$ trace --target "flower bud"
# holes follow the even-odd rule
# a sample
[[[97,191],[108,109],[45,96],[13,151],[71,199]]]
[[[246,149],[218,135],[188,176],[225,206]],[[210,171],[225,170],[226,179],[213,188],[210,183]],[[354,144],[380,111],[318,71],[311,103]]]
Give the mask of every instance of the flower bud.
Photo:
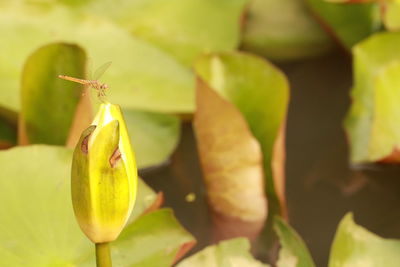
[[[119,106],[108,103],[102,103],[91,126],[83,132],[74,152],[72,166],[71,192],[74,212],[81,229],[90,240],[95,243],[101,243],[113,241],[117,238],[125,225],[133,208],[136,196],[137,186],[137,168],[126,126]]]

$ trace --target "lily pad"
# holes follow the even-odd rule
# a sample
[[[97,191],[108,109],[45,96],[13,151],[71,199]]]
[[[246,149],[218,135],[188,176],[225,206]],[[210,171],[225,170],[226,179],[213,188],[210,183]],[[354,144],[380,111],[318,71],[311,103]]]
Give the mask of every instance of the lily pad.
[[[79,46],[60,43],[43,46],[30,56],[25,64],[22,76],[20,126],[27,139],[26,143],[36,143],[60,145],[66,144],[77,106],[83,92],[83,86],[76,83],[66,82],[57,77],[60,74],[67,74],[73,77],[85,77],[85,64],[86,56],[84,51]]]
[[[176,148],[180,137],[180,121],[176,116],[149,112],[129,110],[124,109],[123,112],[124,116],[135,152],[138,167],[143,168],[159,164],[166,160]]]
[[[295,0],[255,0],[250,2],[245,18],[242,46],[245,50],[251,51],[262,55],[274,60],[294,60],[319,55],[329,50],[332,46],[332,40],[315,20],[307,9],[303,1]]]
[[[400,33],[391,33],[387,32],[374,35],[354,47],[353,51],[354,59],[354,83],[351,95],[353,100],[351,108],[347,115],[345,123],[347,133],[349,137],[351,148],[351,161],[355,163],[379,161],[380,160],[399,161],[398,151],[400,147],[400,127],[396,122],[400,113],[400,107],[399,102],[400,92],[398,89],[400,86]]]
[[[238,238],[220,242],[219,244],[207,247],[201,251],[179,263],[176,267],[205,267],[203,266],[212,267],[268,267],[269,265],[260,262],[254,259],[249,251],[250,247],[250,244],[248,240],[244,238]]]
[[[400,30],[400,1],[398,0],[388,0],[380,1],[374,0],[376,1],[366,0],[326,0],[324,1],[335,3],[344,3],[348,4],[350,3],[354,4],[361,3],[375,2],[380,6],[381,18],[386,28],[390,31],[396,31]]]
[[[129,219],[129,223],[133,221],[146,212],[151,208],[157,199],[157,195],[139,176],[138,182],[138,186],[137,195],[134,208]]]
[[[334,37],[348,49],[363,39],[380,29],[381,24],[379,8],[379,4],[374,2],[362,3],[349,3],[345,4],[331,3],[324,0],[306,0],[312,10],[322,23],[324,27],[328,29],[328,32],[332,33]]]
[[[0,232],[0,266],[84,266],[88,262],[94,262],[94,247],[80,230],[74,218],[70,194],[70,170],[72,151],[66,148],[40,145],[20,147],[0,152],[0,158],[2,173],[0,181],[0,201],[7,204],[0,207],[0,214],[2,221]],[[169,264],[183,244],[193,242],[193,238],[177,223],[169,210],[161,210],[147,215],[136,220],[123,231],[120,239],[113,245],[113,256],[115,262],[124,262],[124,266],[150,266],[144,264],[154,257],[164,263]],[[145,184],[139,183],[138,203],[145,203],[139,199],[148,197],[140,194],[140,190],[155,195],[150,190],[140,188]],[[135,206],[136,214],[140,214],[147,208],[144,204]],[[137,246],[138,239],[149,244],[145,246]],[[160,242],[158,234],[161,234],[160,238],[168,241]],[[131,259],[131,255],[136,255],[135,259]]]
[[[127,226],[116,241],[112,245],[111,249],[112,253],[113,265],[116,266],[142,267],[165,266],[172,266],[175,261],[178,260],[179,252],[182,246],[193,246],[195,242],[189,233],[184,229],[180,225],[176,220],[171,209],[162,209],[139,217],[134,223]],[[86,267],[95,266],[95,262],[93,258],[79,266]]]
[[[116,5],[114,1],[96,1],[88,5],[85,9],[90,12],[95,12],[104,16],[110,17],[125,28],[129,30],[132,34],[153,44],[173,55],[187,66],[191,66],[194,60],[203,53],[225,51],[234,49],[239,45],[240,37],[240,20],[246,4],[248,0],[170,0],[142,0],[140,1],[125,1],[121,4]]]
[[[197,107],[194,119],[194,127],[197,141],[197,145],[205,183],[207,190],[208,202],[212,211],[214,239],[221,240],[239,236],[255,239],[263,228],[267,215],[267,202],[264,190],[264,180],[261,148],[259,143],[252,134],[244,117],[238,109],[230,102],[223,98],[199,78],[196,93],[196,103]]]
[[[259,57],[243,53],[235,52],[206,55],[200,58],[195,65],[195,69],[199,77],[226,99],[235,105],[244,116],[252,133],[259,143],[263,154],[263,166],[268,204],[269,216],[276,214],[285,214],[284,186],[283,165],[283,160],[282,156],[284,153],[282,130],[285,124],[287,108],[289,96],[289,87],[288,82],[284,74],[267,61]]]
[[[0,106],[16,112],[20,110],[19,97],[19,83],[23,64],[28,55],[38,48],[50,42],[59,41],[75,43],[83,47],[96,66],[111,60],[113,64],[104,75],[104,81],[112,88],[107,92],[110,102],[119,103],[122,107],[165,112],[191,112],[194,108],[194,81],[192,73],[171,56],[152,45],[133,36],[126,30],[105,18],[74,11],[61,5],[21,5],[5,4],[0,6],[0,29],[3,39],[0,43],[1,54],[0,59]]]
[[[277,267],[315,267],[315,264],[312,258],[308,249],[299,235],[283,220],[279,217],[274,217],[274,228],[279,237],[281,248],[279,254],[279,258],[277,263]]]
[[[387,29],[393,31],[400,31],[400,1],[398,0],[393,0],[391,1],[387,1],[385,2],[386,6],[385,8],[386,10],[383,16],[383,20]]]
[[[400,260],[400,240],[390,239],[386,239],[378,236],[355,223],[352,214],[348,213],[341,221],[337,230],[331,250],[329,263],[329,267],[342,267],[346,266],[357,267],[378,267],[382,266],[389,267],[398,267]]]

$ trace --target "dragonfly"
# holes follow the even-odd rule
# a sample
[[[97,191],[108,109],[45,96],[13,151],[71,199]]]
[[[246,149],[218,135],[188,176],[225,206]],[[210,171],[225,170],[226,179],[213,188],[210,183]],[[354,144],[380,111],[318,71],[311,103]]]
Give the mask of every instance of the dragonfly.
[[[107,62],[98,68],[95,72],[92,79],[88,80],[77,78],[72,77],[65,75],[58,75],[59,78],[70,81],[74,82],[87,86],[89,86],[97,91],[99,99],[106,96],[105,91],[109,88],[107,84],[98,82],[100,81],[97,80],[101,77],[111,64],[113,62],[109,61],[111,62]]]

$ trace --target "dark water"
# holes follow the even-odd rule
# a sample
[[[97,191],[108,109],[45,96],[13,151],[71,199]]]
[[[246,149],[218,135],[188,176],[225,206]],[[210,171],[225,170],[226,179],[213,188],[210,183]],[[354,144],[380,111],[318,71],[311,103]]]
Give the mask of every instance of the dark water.
[[[303,238],[310,249],[317,266],[326,266],[328,262],[329,252],[337,225],[346,212],[350,211],[354,213],[356,222],[376,233],[385,237],[400,238],[400,166],[365,166],[351,169],[348,163],[348,147],[342,125],[343,119],[350,105],[349,92],[352,81],[351,61],[349,56],[342,52],[338,51],[320,58],[278,66],[287,74],[291,84],[291,100],[289,108],[287,131],[286,191],[290,222]],[[165,206],[173,207],[177,216],[181,222],[198,240],[197,250],[210,243],[210,224],[194,137],[189,123],[183,125],[181,142],[168,165],[142,172],[145,181],[155,189],[164,191],[166,198]],[[197,198],[192,204],[185,201],[185,195],[195,191]]]

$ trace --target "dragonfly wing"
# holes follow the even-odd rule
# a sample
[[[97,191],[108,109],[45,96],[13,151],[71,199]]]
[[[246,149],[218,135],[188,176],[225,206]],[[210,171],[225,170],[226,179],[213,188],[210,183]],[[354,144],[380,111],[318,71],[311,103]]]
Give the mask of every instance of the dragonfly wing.
[[[89,79],[89,80],[93,80],[94,75],[93,70],[94,69],[93,64],[93,59],[91,57],[87,57],[87,75],[89,76],[85,77]]]
[[[94,80],[98,80],[104,73],[109,67],[110,66],[112,62],[110,61],[105,63],[101,66],[94,72],[93,77],[92,79]]]

